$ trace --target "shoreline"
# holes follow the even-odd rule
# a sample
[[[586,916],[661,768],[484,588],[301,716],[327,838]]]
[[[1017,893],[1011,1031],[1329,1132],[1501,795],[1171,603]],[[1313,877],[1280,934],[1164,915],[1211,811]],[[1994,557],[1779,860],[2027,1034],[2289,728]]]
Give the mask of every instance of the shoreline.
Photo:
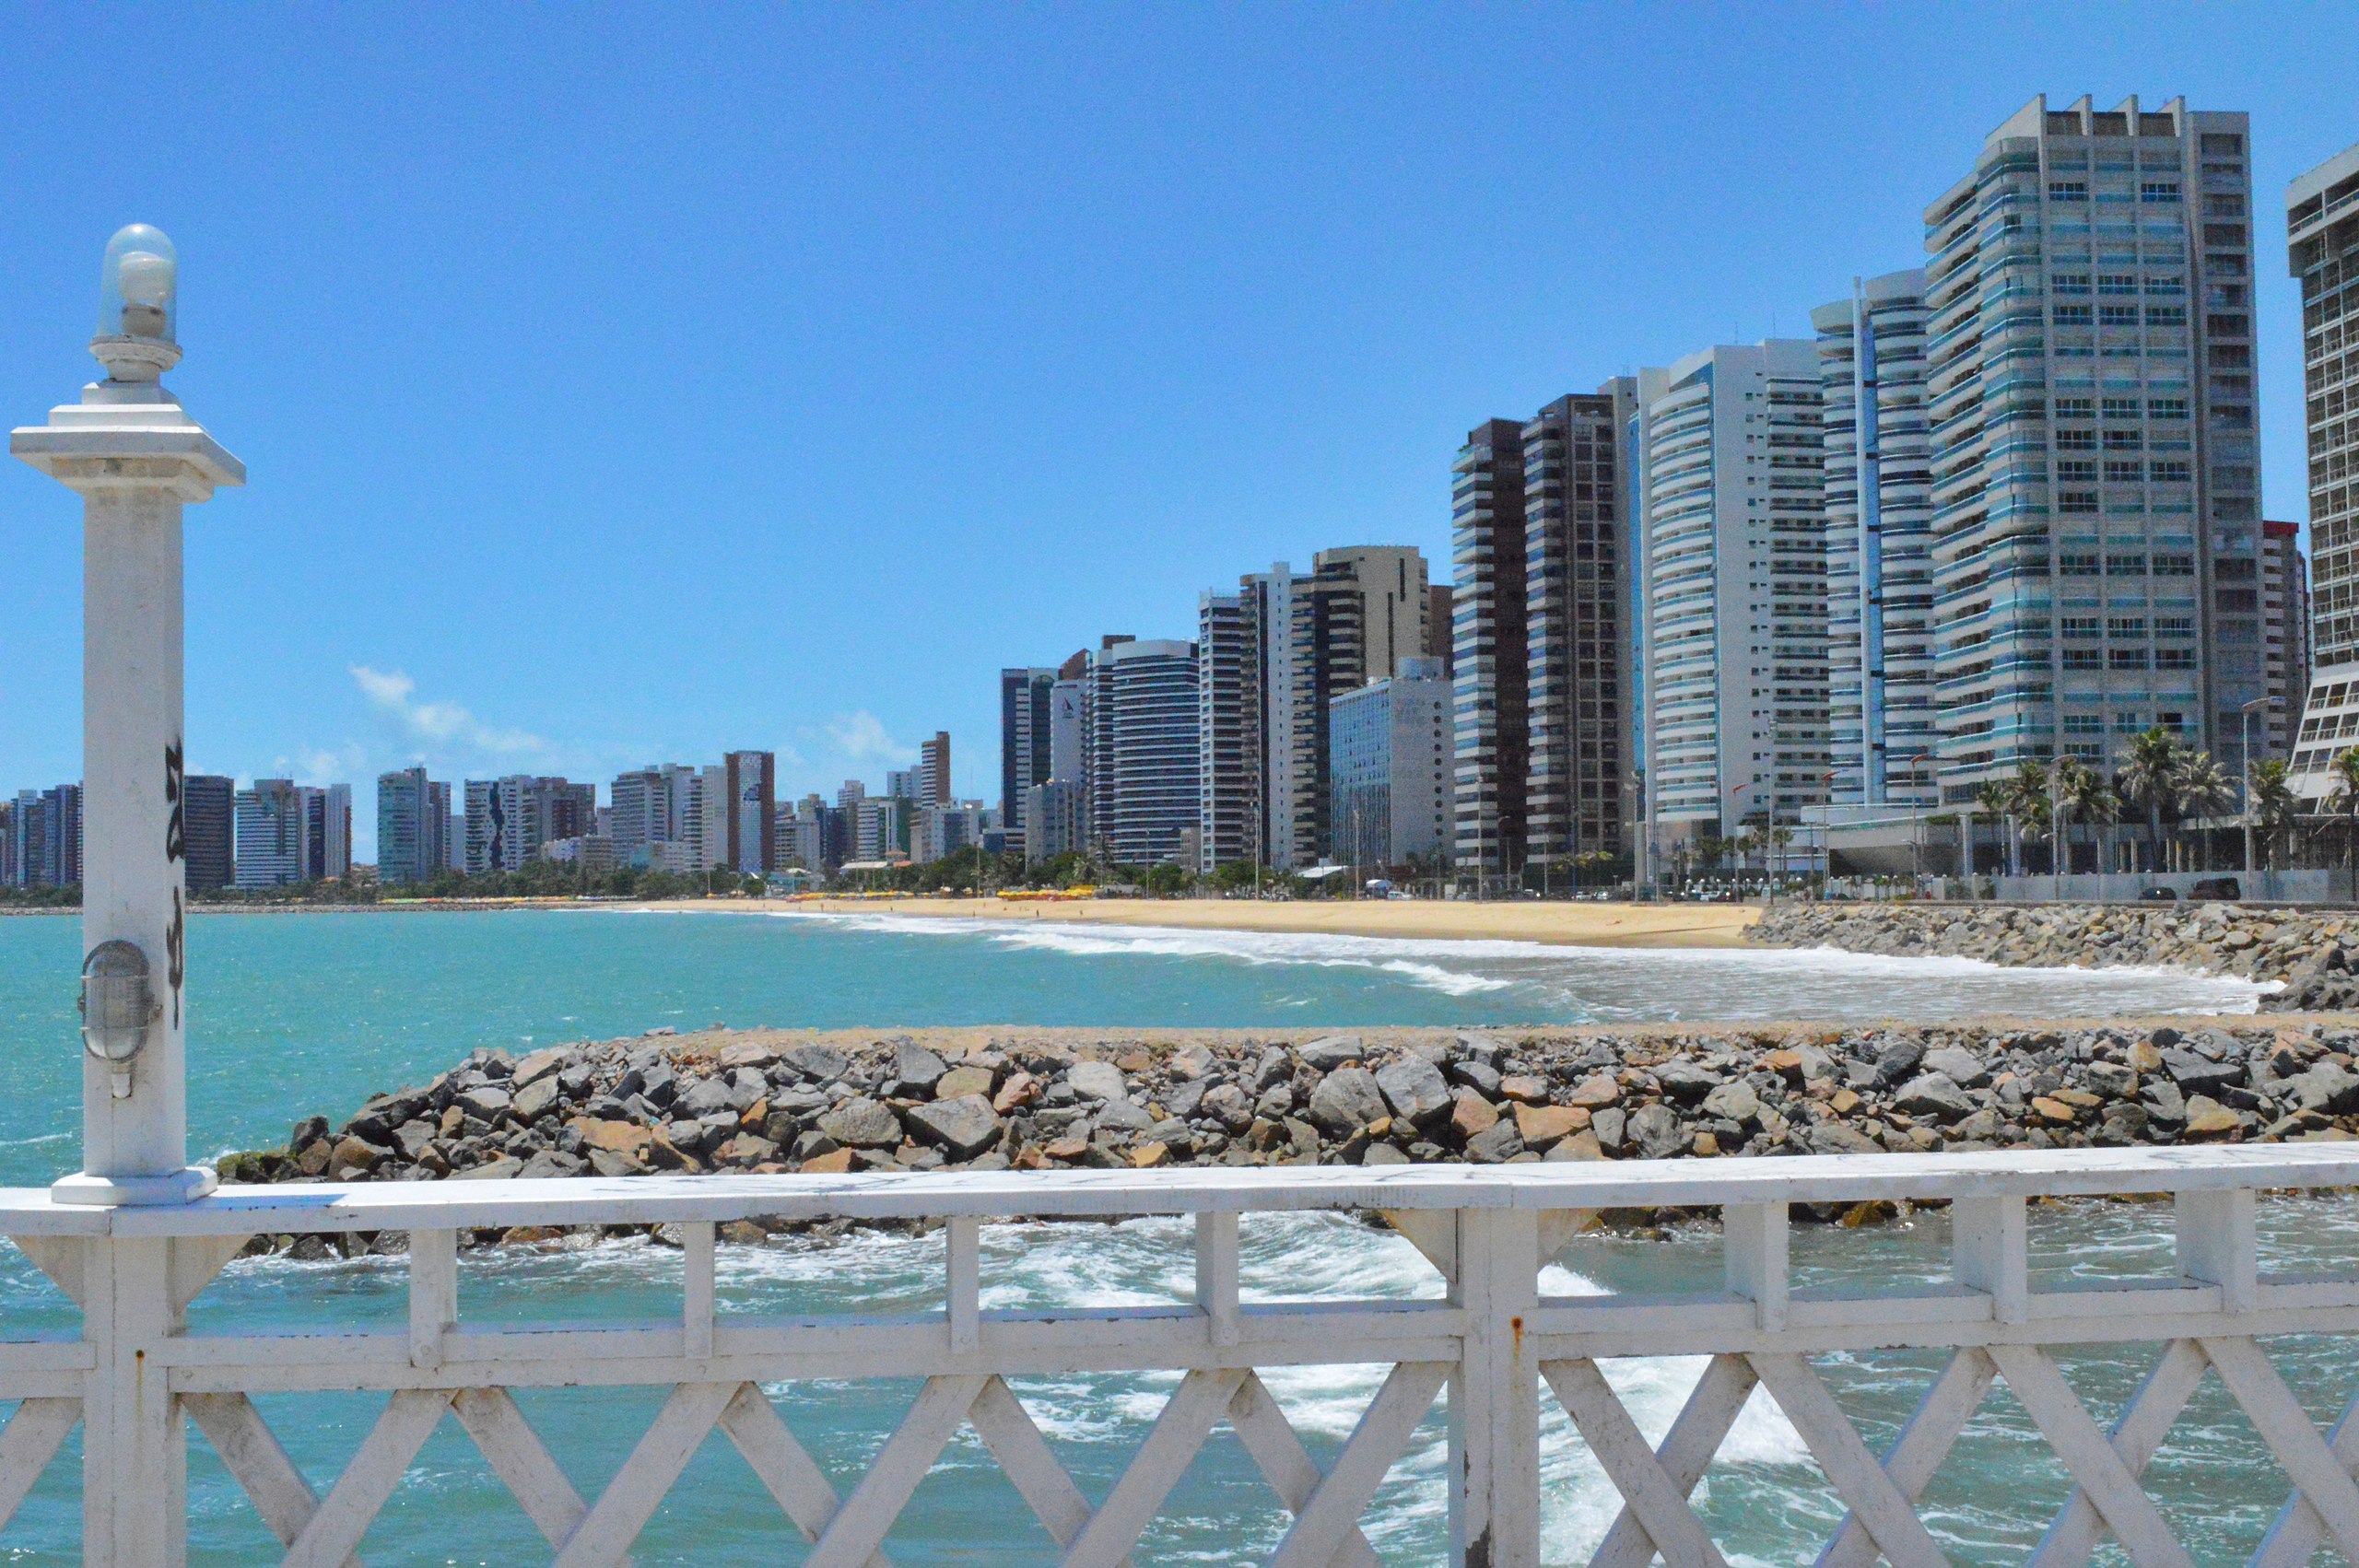
[[[1339,935],[1397,940],[1532,942],[1543,945],[1612,948],[1741,948],[1763,911],[1750,905],[1649,905],[1546,901],[1338,900],[1097,899],[1065,901],[911,897],[790,899],[723,898],[599,901],[534,899],[334,905],[191,905],[191,915],[448,914],[546,911],[868,917],[916,920],[1037,920],[1049,923],[1225,930],[1279,935]],[[0,916],[79,916],[78,907],[0,907]]]

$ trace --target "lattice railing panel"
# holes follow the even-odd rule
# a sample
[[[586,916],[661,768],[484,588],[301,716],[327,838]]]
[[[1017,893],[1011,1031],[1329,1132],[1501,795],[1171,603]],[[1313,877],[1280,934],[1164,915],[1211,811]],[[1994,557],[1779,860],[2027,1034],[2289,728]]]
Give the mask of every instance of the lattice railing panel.
[[[1232,1430],[1292,1521],[1270,1560],[1273,1565],[1357,1568],[1379,1561],[1358,1523],[1379,1486],[1402,1455],[1453,1368],[1447,1363],[1404,1363],[1392,1368],[1332,1464],[1321,1469],[1252,1369],[1188,1372],[1104,1498],[1093,1506],[1007,1382],[993,1375],[931,1377],[847,1494],[839,1490],[754,1382],[678,1385],[595,1501],[586,1503],[506,1388],[412,1389],[394,1393],[324,1495],[311,1487],[250,1399],[240,1394],[186,1395],[182,1404],[274,1535],[287,1549],[288,1565],[356,1565],[362,1539],[443,1418],[453,1417],[566,1568],[618,1564],[710,1433],[723,1433],[811,1549],[809,1568],[884,1568],[886,1539],[953,1436],[969,1427],[1071,1564],[1121,1565],[1216,1428]]]

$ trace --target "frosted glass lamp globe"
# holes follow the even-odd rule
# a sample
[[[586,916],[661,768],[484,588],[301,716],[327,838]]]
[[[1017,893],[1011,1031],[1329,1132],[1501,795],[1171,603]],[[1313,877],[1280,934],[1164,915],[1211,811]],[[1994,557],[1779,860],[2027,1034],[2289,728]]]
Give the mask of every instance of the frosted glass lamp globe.
[[[176,340],[177,252],[162,231],[145,224],[132,224],[117,231],[107,246],[102,270],[100,311],[97,335],[127,337],[170,343]]]
[[[119,230],[108,243],[102,266],[100,320],[90,352],[108,367],[111,380],[117,383],[154,382],[181,358],[177,340],[177,252],[169,239],[151,225],[133,224]]]

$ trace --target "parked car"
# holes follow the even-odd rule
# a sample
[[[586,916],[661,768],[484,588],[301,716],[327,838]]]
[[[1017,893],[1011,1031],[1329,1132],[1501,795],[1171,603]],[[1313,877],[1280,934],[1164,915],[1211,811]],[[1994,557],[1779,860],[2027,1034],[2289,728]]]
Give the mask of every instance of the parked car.
[[[2154,902],[2178,902],[2178,895],[2175,890],[2167,886],[2155,885],[2144,888],[2140,895],[2142,900]]]
[[[2241,897],[2240,880],[2234,876],[2222,876],[2199,880],[2193,885],[2189,895],[2191,900],[2205,901],[2239,901]]]

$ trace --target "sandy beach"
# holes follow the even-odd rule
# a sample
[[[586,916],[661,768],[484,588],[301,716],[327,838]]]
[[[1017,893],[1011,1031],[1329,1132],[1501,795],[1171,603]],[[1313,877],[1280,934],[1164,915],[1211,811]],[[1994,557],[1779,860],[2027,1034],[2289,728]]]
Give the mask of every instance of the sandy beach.
[[[1613,903],[1394,901],[1297,901],[1102,899],[1049,902],[914,897],[807,900],[799,902],[726,900],[706,907],[726,909],[757,908],[915,919],[976,919],[1438,940],[1520,941],[1558,945],[1613,947],[1729,947],[1743,945],[1743,933],[1761,915],[1755,907],[1719,905],[1637,906]]]

